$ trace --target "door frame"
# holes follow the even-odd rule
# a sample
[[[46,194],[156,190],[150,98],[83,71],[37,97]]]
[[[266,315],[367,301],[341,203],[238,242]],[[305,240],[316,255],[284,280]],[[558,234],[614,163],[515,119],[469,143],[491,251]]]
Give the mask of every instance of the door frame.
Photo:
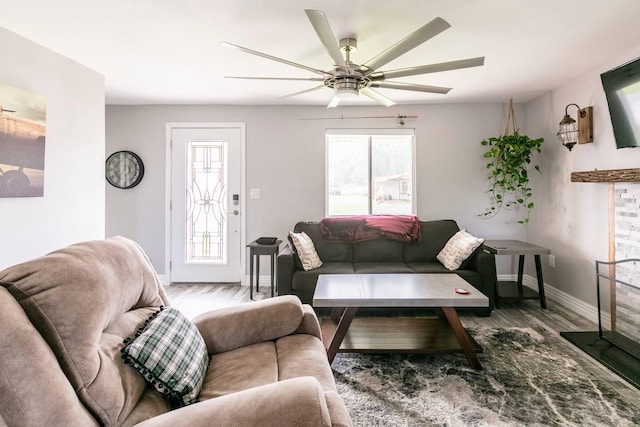
[[[172,273],[170,268],[171,256],[171,201],[172,179],[172,152],[171,148],[172,140],[172,133],[174,129],[206,128],[210,129],[229,128],[235,128],[240,130],[241,138],[241,153],[240,210],[241,214],[240,223],[240,234],[241,254],[239,275],[241,284],[244,285],[246,280],[246,252],[245,248],[246,223],[246,124],[242,122],[166,122],[165,167],[165,275],[166,284],[172,284]]]

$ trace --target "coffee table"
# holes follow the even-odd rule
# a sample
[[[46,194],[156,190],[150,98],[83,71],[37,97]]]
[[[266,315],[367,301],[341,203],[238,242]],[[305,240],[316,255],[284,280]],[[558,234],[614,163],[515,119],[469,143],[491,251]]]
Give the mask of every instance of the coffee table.
[[[463,352],[472,368],[482,369],[476,353],[483,351],[464,328],[456,312],[456,307],[482,307],[490,305],[488,298],[456,274],[332,274],[319,276],[313,300],[314,307],[334,307],[331,316],[322,320],[322,335],[330,364],[338,352],[374,353],[440,353]],[[354,318],[359,307],[434,307],[442,310],[445,318],[373,317]],[[469,294],[458,294],[453,291],[457,288],[467,289]]]

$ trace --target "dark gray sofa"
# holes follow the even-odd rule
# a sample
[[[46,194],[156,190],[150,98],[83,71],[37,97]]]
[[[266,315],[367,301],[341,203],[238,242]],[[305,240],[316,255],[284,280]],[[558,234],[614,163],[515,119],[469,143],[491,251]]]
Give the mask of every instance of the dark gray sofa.
[[[387,273],[428,273],[457,274],[483,293],[489,298],[490,304],[488,308],[472,308],[473,313],[483,316],[489,316],[495,304],[496,269],[494,255],[479,249],[454,272],[445,268],[436,258],[449,239],[460,229],[454,220],[436,220],[432,221],[420,221],[422,241],[418,243],[404,243],[387,239],[378,239],[352,243],[327,241],[322,238],[319,222],[298,222],[294,228],[294,232],[305,232],[313,241],[317,252],[323,263],[321,267],[305,272],[288,244],[277,256],[277,282],[279,295],[291,294],[296,295],[305,303],[311,304],[318,276],[322,274]]]

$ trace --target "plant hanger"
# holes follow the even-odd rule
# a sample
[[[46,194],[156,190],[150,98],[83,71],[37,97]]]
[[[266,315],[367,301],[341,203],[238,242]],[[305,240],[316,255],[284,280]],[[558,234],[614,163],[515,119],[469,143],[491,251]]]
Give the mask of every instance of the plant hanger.
[[[539,165],[532,165],[532,157],[535,152],[540,153],[544,138],[532,139],[525,135],[520,135],[515,115],[512,98],[510,97],[507,118],[504,135],[483,140],[481,144],[489,148],[483,155],[488,161],[486,168],[489,172],[490,187],[488,191],[491,196],[492,206],[477,216],[484,218],[491,218],[498,214],[502,208],[509,209],[516,209],[522,206],[526,211],[526,216],[517,222],[521,224],[528,224],[531,211],[534,206],[534,202],[530,200],[532,196],[532,190],[529,185],[529,166],[540,172]],[[510,134],[510,127],[514,129]]]
[[[515,112],[513,105],[513,99],[510,95],[509,100],[509,107],[507,117],[504,134],[505,136],[510,134],[509,132],[510,124],[512,124],[513,128],[513,134],[518,134],[519,132],[519,128],[518,128],[516,119]]]

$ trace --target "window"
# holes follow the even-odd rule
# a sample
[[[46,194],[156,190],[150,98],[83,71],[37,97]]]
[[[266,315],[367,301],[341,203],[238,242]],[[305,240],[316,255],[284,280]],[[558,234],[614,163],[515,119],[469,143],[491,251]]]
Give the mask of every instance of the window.
[[[326,130],[326,216],[377,214],[415,214],[414,181],[414,137],[413,130],[377,130],[363,131],[341,130]]]

